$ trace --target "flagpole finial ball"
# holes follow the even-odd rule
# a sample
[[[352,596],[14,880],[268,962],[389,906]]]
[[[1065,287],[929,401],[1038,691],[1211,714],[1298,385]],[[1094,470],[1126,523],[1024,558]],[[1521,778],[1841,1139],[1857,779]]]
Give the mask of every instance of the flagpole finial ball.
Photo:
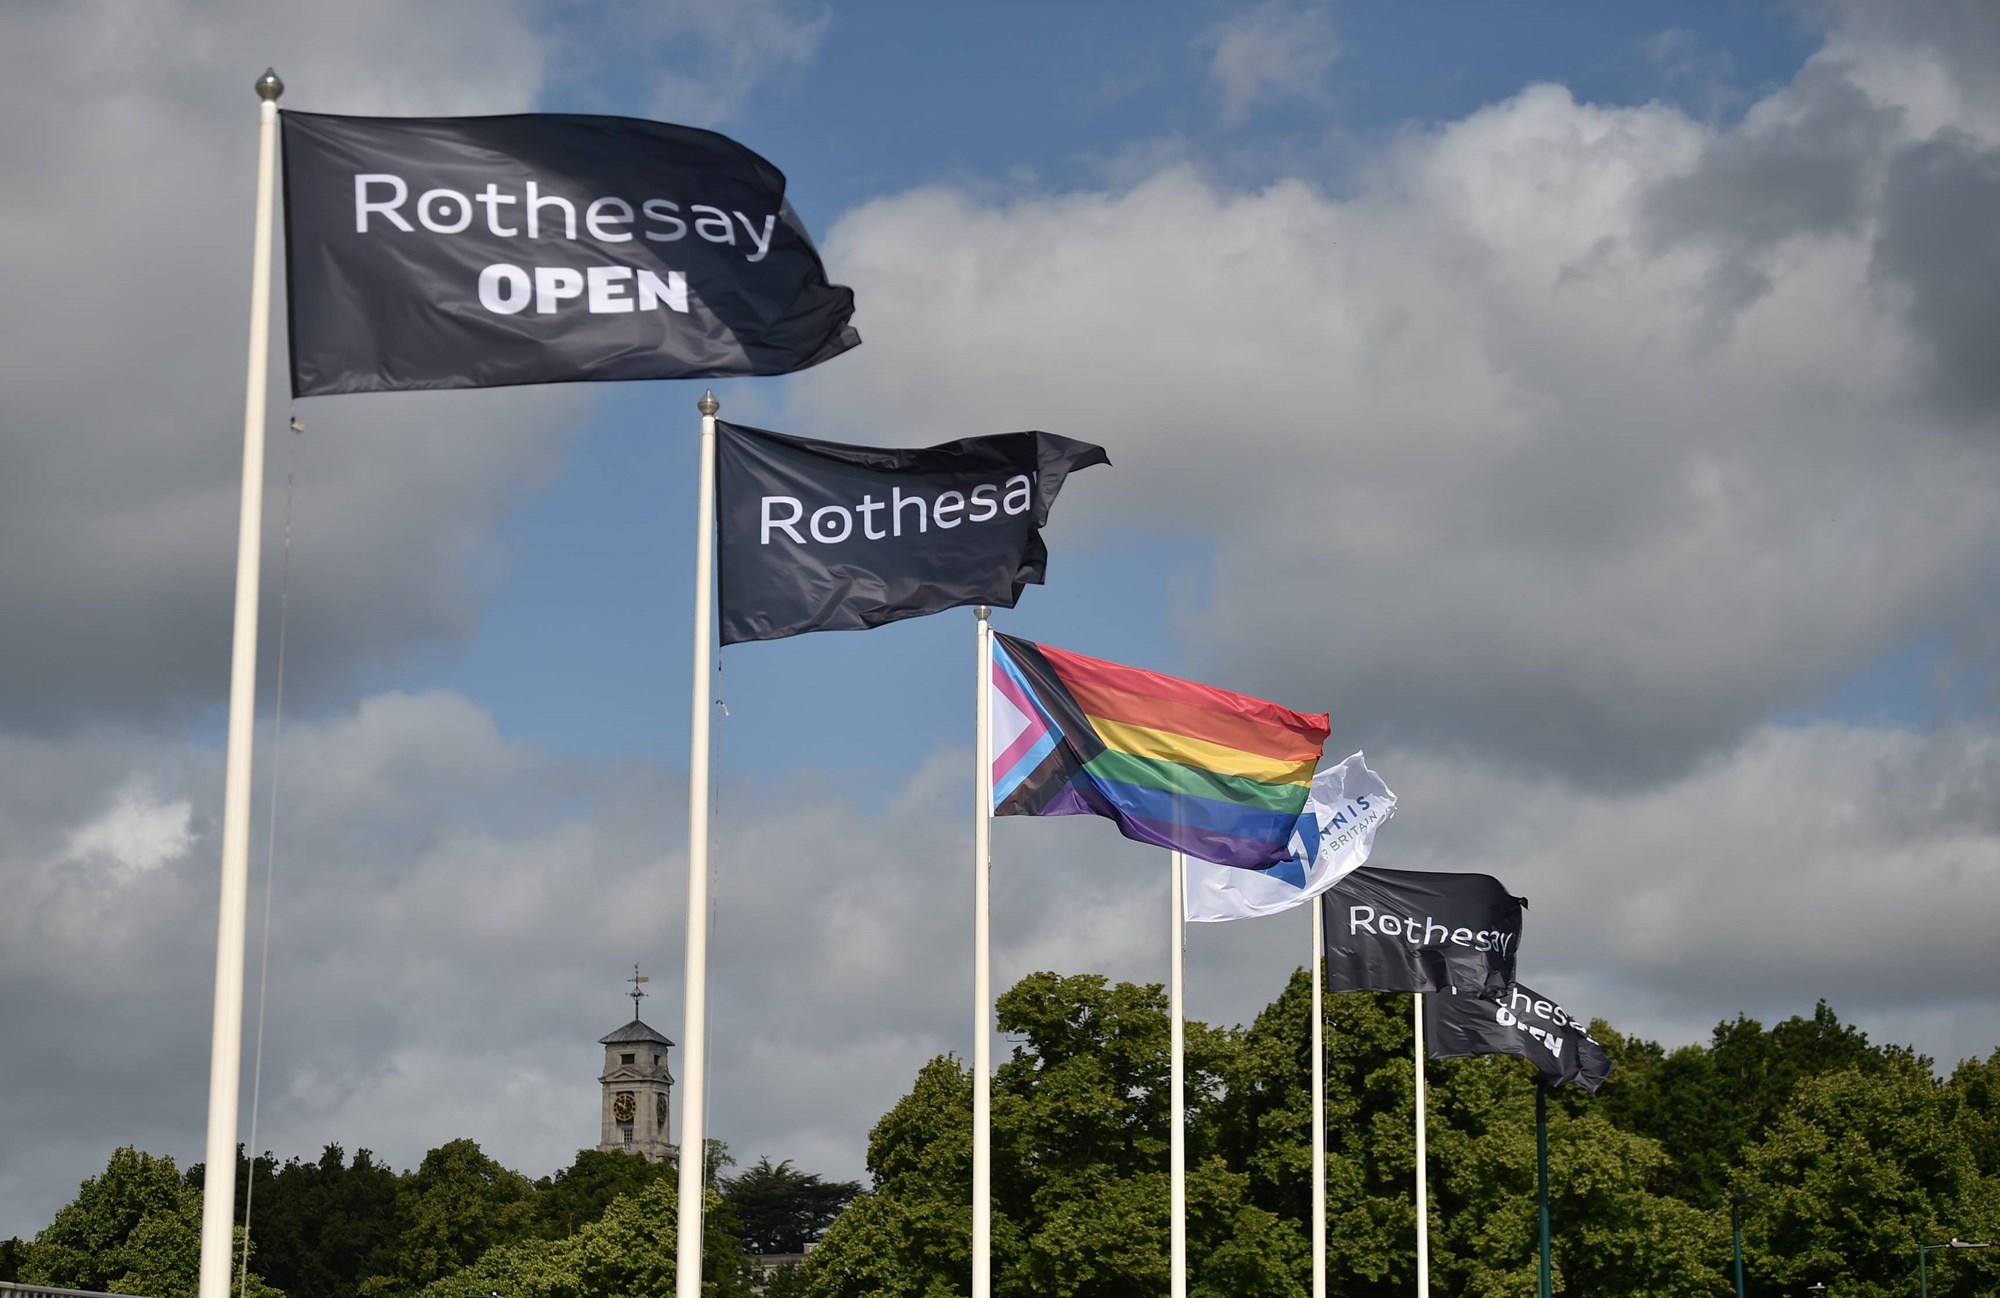
[[[983,622],[989,619],[991,611],[990,607],[985,605],[977,605],[974,608],[975,619]]]
[[[704,417],[713,417],[719,410],[720,406],[712,391],[710,390],[705,392],[697,404],[698,409]]]
[[[285,85],[272,68],[267,68],[266,72],[253,84],[260,99],[269,102],[275,102],[283,95]]]

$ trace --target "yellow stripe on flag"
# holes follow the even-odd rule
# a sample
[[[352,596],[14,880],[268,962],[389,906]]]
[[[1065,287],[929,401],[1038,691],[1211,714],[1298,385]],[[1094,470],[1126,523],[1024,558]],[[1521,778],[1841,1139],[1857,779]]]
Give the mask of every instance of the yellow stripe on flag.
[[[1183,735],[1093,716],[1087,718],[1106,746],[1140,758],[1167,761],[1228,776],[1245,777],[1271,785],[1292,784],[1310,786],[1317,758],[1291,762]]]

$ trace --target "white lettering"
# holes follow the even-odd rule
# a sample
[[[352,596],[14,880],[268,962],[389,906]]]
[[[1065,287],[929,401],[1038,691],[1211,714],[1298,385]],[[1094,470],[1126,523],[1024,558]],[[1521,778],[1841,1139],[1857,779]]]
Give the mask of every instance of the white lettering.
[[[744,213],[737,211],[735,215],[749,236],[757,251],[745,259],[749,262],[757,262],[762,260],[769,252],[777,214],[766,215],[761,239],[756,227]]]
[[[947,514],[955,515],[965,508],[965,499],[962,493],[955,491],[947,491],[940,494],[932,504],[932,520],[939,529],[955,528],[962,520],[952,516],[947,522]]]
[[[464,195],[452,190],[440,188],[427,191],[419,197],[417,208],[418,219],[429,230],[439,233],[461,233],[470,225],[473,215],[470,200]],[[441,204],[445,205],[448,211],[456,213],[456,223],[450,223],[437,217],[434,210]]]
[[[933,497],[892,483],[888,500],[869,493],[861,495],[858,503],[851,500],[820,504],[783,496],[765,498],[765,544],[774,529],[785,531],[800,543],[836,544],[851,539],[879,540],[927,534],[932,528],[947,530],[1000,516],[998,485],[984,483],[969,490],[943,490]],[[623,270],[591,269],[592,310],[606,309],[599,306],[598,276],[623,276]],[[640,308],[651,306],[645,281],[649,273],[638,270]],[[1391,931],[1409,933],[1413,941],[1423,930],[1414,918]],[[1357,908],[1356,923],[1373,918],[1373,909]],[[781,507],[771,502],[786,502],[787,516],[769,512]],[[806,524],[802,529],[787,524]]]
[[[805,537],[798,532],[794,525],[804,516],[803,503],[796,498],[785,496],[766,496],[762,498],[761,544],[769,545],[773,529],[783,531],[796,544],[806,544]],[[788,518],[778,519],[773,516],[773,505],[788,505],[791,511]]]
[[[1017,475],[1007,480],[1003,508],[1007,514],[1015,515],[1027,512],[1032,501],[1032,483],[1030,478],[1025,475]]]
[[[869,539],[884,539],[890,534],[886,531],[876,531],[873,525],[873,514],[885,507],[883,502],[876,500],[871,496],[864,495],[856,510],[862,517],[863,536]]]
[[[414,227],[395,210],[406,200],[408,193],[407,185],[400,177],[392,174],[358,174],[354,176],[356,215],[356,233],[368,233],[368,214],[379,211],[395,227],[405,232],[414,232]],[[368,196],[369,186],[386,183],[393,191],[393,198],[385,202],[371,201]]]
[[[543,208],[554,207],[563,213],[564,237],[572,240],[576,238],[576,211],[574,205],[566,199],[553,195],[542,195],[536,182],[532,180],[526,182],[528,227],[527,232],[529,238],[541,238],[539,220]]]
[[[853,531],[853,519],[849,510],[838,505],[828,505],[815,510],[811,517],[809,526],[815,540],[829,544],[844,541]],[[835,534],[827,534],[820,524],[823,518],[837,521],[839,531]]]
[[[620,266],[591,266],[585,271],[588,288],[588,308],[591,313],[629,313],[635,310],[635,302],[628,294],[627,283],[634,275],[632,268]]]
[[[915,495],[904,496],[900,487],[892,487],[891,521],[894,535],[898,536],[902,535],[903,510],[908,506],[914,505],[916,509],[917,531],[922,532],[927,530],[926,504],[923,497]]]
[[[1403,925],[1400,918],[1390,915],[1383,915],[1379,921],[1380,932],[1384,935],[1391,936],[1400,936],[1403,932]]]
[[[600,197],[590,203],[585,212],[584,223],[591,236],[605,242],[630,242],[634,236],[629,232],[616,229],[620,225],[630,225],[634,219],[633,209],[625,200],[615,197]]]
[[[520,267],[503,264],[487,266],[480,274],[478,282],[478,294],[481,305],[496,314],[511,315],[521,312],[528,304],[532,293],[530,277]]]
[[[679,210],[678,205],[665,200],[655,199],[643,202],[641,210],[649,220],[666,223],[669,233],[658,233],[648,230],[644,235],[649,241],[664,242],[676,241],[686,236],[688,227],[684,220],[673,214]]]
[[[690,213],[707,213],[697,217],[694,223],[695,232],[709,242],[734,245],[734,227],[727,214],[721,209],[711,206],[696,204],[689,207]]]
[[[1373,934],[1378,932],[1373,923],[1376,916],[1375,910],[1371,907],[1363,905],[1350,906],[1350,935],[1363,931]]]
[[[485,189],[475,196],[476,200],[487,208],[487,225],[490,232],[499,236],[510,237],[520,234],[518,227],[502,227],[499,222],[498,209],[500,205],[517,203],[518,199],[514,196],[500,193],[496,184],[489,182]]]
[[[677,312],[687,313],[689,309],[686,276],[680,271],[669,271],[664,282],[650,269],[638,269],[637,276],[640,309],[651,310],[662,304]]]
[[[534,272],[536,312],[540,314],[555,314],[559,302],[580,297],[584,287],[584,277],[574,269],[563,267],[536,267]]]

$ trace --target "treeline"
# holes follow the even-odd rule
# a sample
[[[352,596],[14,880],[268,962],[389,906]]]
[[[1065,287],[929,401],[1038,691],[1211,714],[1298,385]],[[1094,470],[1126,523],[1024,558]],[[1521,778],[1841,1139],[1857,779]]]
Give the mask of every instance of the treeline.
[[[1597,1097],[1562,1091],[1549,1106],[1555,1287],[1558,1294],[1722,1298],[1734,1293],[1728,1199],[1742,1193],[1747,1290],[1755,1296],[1800,1293],[1816,1282],[1843,1298],[1898,1298],[1916,1292],[1917,1247],[1958,1238],[2000,1244],[2000,1050],[1939,1080],[1930,1061],[1901,1046],[1876,1046],[1824,1006],[1768,1029],[1744,1017],[1718,1025],[1709,1044],[1671,1050],[1592,1024],[1615,1069]],[[252,1294],[296,1298],[664,1298],[673,1291],[676,1206],[672,1167],[593,1150],[556,1175],[531,1183],[462,1140],[440,1147],[404,1174],[331,1146],[318,1161],[238,1167],[256,1180]],[[994,1298],[1155,1298],[1168,1289],[1169,1024],[1162,989],[1044,973],[1027,977],[998,1000],[1000,1028],[1017,1043],[996,1072],[993,1107]],[[767,1163],[717,1179],[705,1219],[704,1298],[847,1298],[945,1298],[970,1291],[971,1073],[949,1056],[932,1060],[869,1137],[869,1191]],[[1303,971],[1247,1029],[1187,1025],[1189,1294],[1194,1298],[1302,1298],[1310,1292],[1310,995]],[[1329,1294],[1345,1298],[1414,1291],[1412,1028],[1409,996],[1350,994],[1327,997]],[[1509,1056],[1430,1063],[1431,1288],[1441,1298],[1527,1298],[1535,1292],[1537,1237],[1532,1068]],[[192,1298],[199,1229],[199,1171],[123,1149],[46,1231],[12,1249],[21,1280]],[[1930,1252],[1928,1290],[1939,1298],[1975,1298],[2000,1285],[2000,1249]],[[806,1263],[760,1281],[754,1254],[794,1251],[825,1229]]]
[[[1797,1295],[1818,1282],[1840,1298],[1904,1298],[1917,1292],[1917,1247],[1954,1238],[2000,1243],[2000,1051],[1937,1080],[1930,1061],[1902,1047],[1876,1047],[1825,1006],[1767,1030],[1744,1017],[1718,1026],[1710,1044],[1669,1051],[1593,1024],[1615,1067],[1599,1096],[1563,1091],[1549,1105],[1556,1293],[1721,1298],[1734,1293],[1728,1196],[1758,1193],[1743,1214],[1748,1293]],[[1168,1021],[1162,989],[1037,973],[999,999],[1000,1029],[1018,1042],[996,1073],[993,1100],[993,1292],[997,1298],[1148,1298],[1168,1291]],[[1187,1026],[1189,1294],[1196,1298],[1299,1298],[1310,1293],[1310,993],[1303,971],[1247,1030]],[[927,1298],[969,1291],[970,1071],[940,1057],[873,1131],[867,1157],[874,1188],[856,1199],[805,1263],[803,1283],[814,1298]],[[1415,1292],[1413,1033],[1408,995],[1347,994],[1327,997],[1329,1294],[1350,1298]],[[1530,1298],[1538,1251],[1532,1067],[1511,1056],[1431,1062],[1428,1122],[1432,1292],[1442,1298]],[[1929,1253],[1929,1293],[1939,1298],[1986,1296],[2000,1281],[2000,1249]]]
[[[316,1161],[238,1158],[236,1254],[241,1257],[246,1199],[253,1219],[249,1298],[464,1298],[464,1294],[671,1294],[674,1275],[677,1167],[617,1152],[581,1151],[571,1166],[536,1182],[502,1165],[462,1138],[429,1151],[417,1168],[399,1174],[362,1149],[348,1159],[340,1145],[328,1145]],[[67,1288],[191,1298],[197,1291],[203,1166],[178,1171],[173,1160],[123,1147],[34,1240],[0,1244],[0,1278]],[[734,1176],[721,1171],[732,1164],[720,1142],[709,1142],[711,1192],[704,1225],[704,1290],[714,1298],[751,1298],[762,1278],[757,1256],[803,1252],[861,1187],[763,1160]]]

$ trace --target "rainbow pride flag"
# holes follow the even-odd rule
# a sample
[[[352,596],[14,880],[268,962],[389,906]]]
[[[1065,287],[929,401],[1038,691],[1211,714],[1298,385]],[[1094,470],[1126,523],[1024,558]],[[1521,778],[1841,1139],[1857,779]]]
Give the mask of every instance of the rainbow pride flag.
[[[1113,819],[1126,836],[1221,865],[1259,869],[1290,859],[1290,841],[1330,730],[1327,714],[1301,714],[1257,698],[1104,661],[996,633],[993,657],[991,753],[995,815],[1096,815]]]

